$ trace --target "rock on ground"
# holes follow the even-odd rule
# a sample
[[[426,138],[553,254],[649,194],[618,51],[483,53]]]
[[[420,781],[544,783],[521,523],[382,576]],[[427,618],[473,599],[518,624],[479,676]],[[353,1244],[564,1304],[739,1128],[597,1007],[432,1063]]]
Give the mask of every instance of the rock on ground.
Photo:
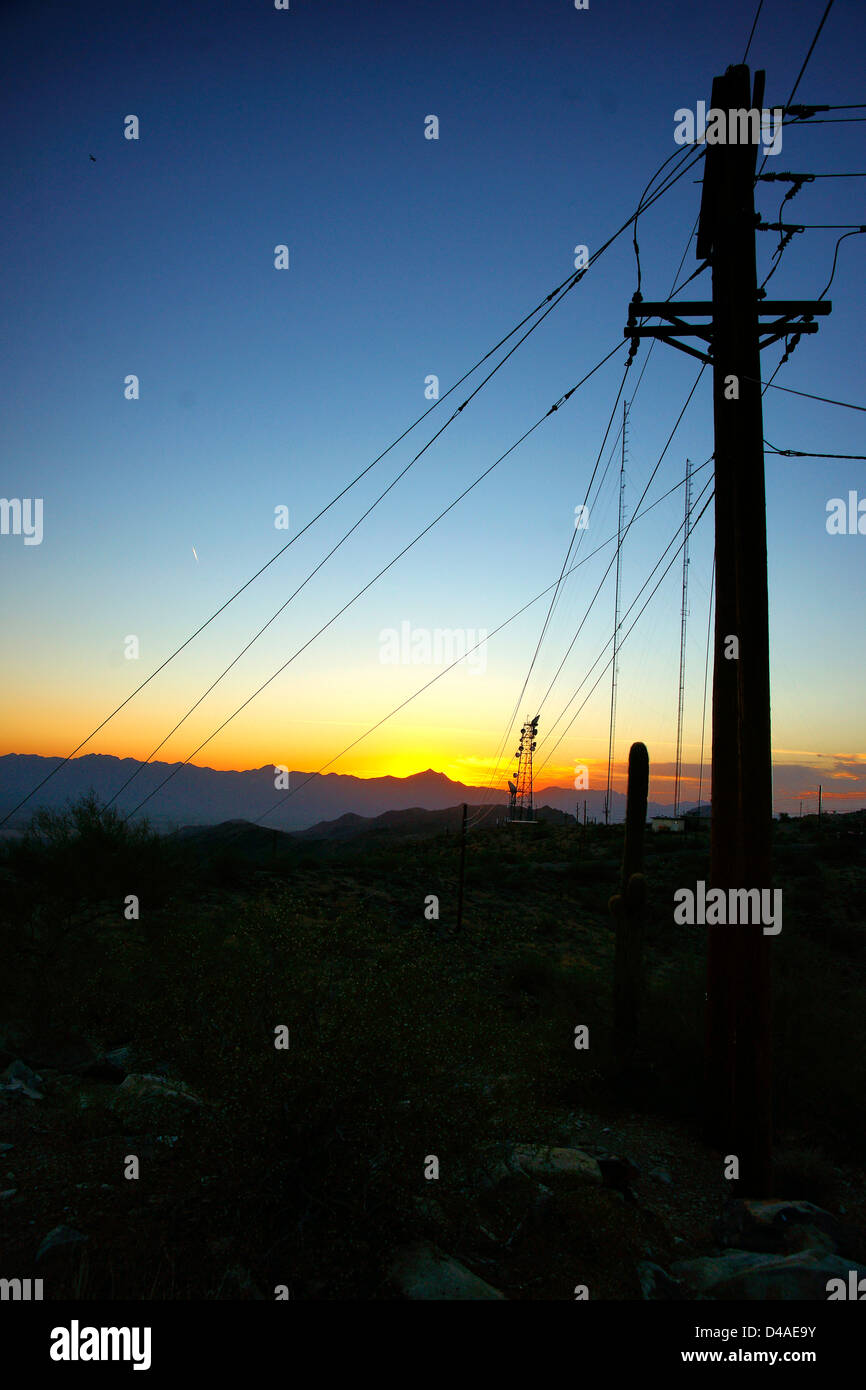
[[[771,1253],[792,1253],[803,1250],[821,1248],[832,1253],[844,1249],[849,1236],[842,1223],[829,1213],[807,1201],[735,1200],[729,1204],[724,1214],[716,1224],[715,1232],[720,1245]]]
[[[504,1295],[462,1265],[433,1246],[422,1244],[409,1247],[399,1253],[391,1267],[391,1279],[405,1298],[413,1300],[505,1300]]]
[[[673,1300],[681,1300],[686,1296],[681,1283],[673,1278],[660,1266],[650,1261],[644,1261],[639,1264],[637,1268],[643,1299],[652,1301]]]
[[[38,1088],[42,1082],[42,1078],[23,1062],[15,1059],[2,1073],[2,1090],[9,1092],[18,1092],[31,1099],[36,1100],[44,1100],[44,1095]]]
[[[59,1225],[49,1232],[40,1244],[36,1257],[37,1263],[49,1256],[53,1257],[68,1254],[87,1241],[88,1237],[66,1225]]]
[[[202,1103],[199,1098],[180,1084],[157,1075],[132,1073],[117,1087],[112,1104],[113,1108],[125,1124],[146,1124],[166,1120],[182,1111],[189,1111],[199,1108]]]
[[[721,1255],[678,1261],[671,1266],[671,1274],[688,1286],[696,1296],[709,1299],[783,1301],[794,1300],[827,1301],[827,1281],[832,1278],[847,1279],[849,1269],[856,1269],[859,1278],[866,1274],[866,1270],[822,1249],[795,1252],[787,1256],[732,1250]]]
[[[579,1177],[596,1184],[602,1184],[602,1172],[598,1161],[579,1149],[522,1145],[515,1145],[511,1154],[512,1162],[526,1173],[538,1176],[569,1175]]]

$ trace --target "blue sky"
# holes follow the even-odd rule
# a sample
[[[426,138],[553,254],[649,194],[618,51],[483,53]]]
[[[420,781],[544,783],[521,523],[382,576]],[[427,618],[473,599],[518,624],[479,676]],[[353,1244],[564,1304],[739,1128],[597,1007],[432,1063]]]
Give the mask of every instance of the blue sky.
[[[575,244],[596,248],[629,216],[650,176],[674,150],[674,112],[709,97],[712,76],[743,57],[755,0],[713,6],[593,0],[585,12],[568,3],[370,4],[293,0],[288,12],[247,4],[7,4],[2,17],[4,139],[0,160],[10,213],[0,230],[6,274],[1,291],[11,350],[3,376],[4,496],[44,498],[42,545],[2,535],[5,751],[66,754],[288,538],[273,526],[275,506],[289,507],[292,536],[426,408],[424,378],[436,373],[442,393],[572,270]],[[380,662],[381,632],[396,627],[490,630],[557,577],[623,372],[620,354],[512,455],[193,760],[216,767],[319,766],[419,686],[438,669]],[[622,235],[317,576],[158,756],[181,760],[451,500],[620,340],[636,278],[630,235]],[[789,807],[819,780],[850,794],[839,809],[866,803],[866,751],[862,734],[862,606],[865,536],[827,536],[826,501],[866,487],[862,462],[767,457],[776,784]],[[84,750],[144,757],[476,384],[473,376],[307,533]],[[469,782],[486,780],[545,614],[540,603],[489,644],[485,670],[454,670],[333,769],[367,775],[435,767]],[[676,739],[680,580],[677,564],[622,652],[616,760],[634,737],[648,742],[660,800]],[[862,401],[863,239],[842,243],[829,316],[775,378],[780,384],[853,402]],[[629,517],[696,375],[695,363],[658,344],[631,408],[626,496]],[[796,99],[833,104],[861,101],[866,12],[856,0],[836,0]],[[863,454],[862,415],[771,390],[765,400],[765,435],[780,448]],[[697,169],[642,217],[639,230],[645,298],[666,298],[700,205]],[[767,106],[786,100],[824,5],[765,0],[748,61],[767,70]],[[712,544],[711,507],[692,536],[685,762],[698,762]],[[785,129],[782,153],[766,167],[825,173],[865,169],[863,123]],[[520,713],[533,715],[611,554],[609,548],[568,581]],[[794,238],[771,285],[776,297],[816,297],[828,279],[837,232],[815,230]],[[706,372],[648,497],[658,496],[713,451],[710,383]],[[680,491],[636,524],[622,557],[625,608],[682,520]],[[609,579],[541,715],[542,736],[611,633],[614,593]],[[785,213],[798,222],[863,223],[865,181],[823,179],[806,186]],[[606,759],[609,688],[605,679],[545,770],[564,785],[574,762]],[[616,530],[616,458],[591,517],[584,553]],[[758,205],[774,221],[782,193],[762,185]],[[759,278],[769,269],[773,235],[759,235]],[[140,377],[140,400],[123,399],[127,374]],[[140,637],[140,660],[123,658],[126,635]],[[290,269],[274,269],[275,245],[289,246]],[[124,139],[124,117],[138,115],[140,139]],[[439,140],[424,139],[426,115],[439,116]],[[708,298],[707,273],[688,292]],[[648,349],[630,372],[629,397]],[[682,273],[697,268],[691,243]]]

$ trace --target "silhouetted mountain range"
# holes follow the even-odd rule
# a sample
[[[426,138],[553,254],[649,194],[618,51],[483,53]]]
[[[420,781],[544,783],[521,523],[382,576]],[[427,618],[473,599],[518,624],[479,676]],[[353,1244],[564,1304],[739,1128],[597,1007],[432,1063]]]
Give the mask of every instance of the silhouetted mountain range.
[[[266,864],[292,841],[308,842],[325,841],[335,848],[352,841],[387,837],[403,839],[427,838],[447,832],[459,836],[462,819],[462,804],[441,810],[428,810],[418,807],[389,811],[375,817],[365,817],[349,812],[333,821],[323,821],[301,831],[276,830],[242,820],[236,820],[213,825],[188,825],[174,832],[177,838],[205,852],[218,852],[225,847],[253,863]],[[503,805],[472,805],[468,805],[469,821],[474,831],[494,829],[504,810]],[[574,815],[545,806],[536,808],[536,820],[558,825],[575,824]]]
[[[294,770],[289,773],[289,792],[276,790],[273,765],[246,771],[221,771],[189,764],[182,766],[140,811],[156,828],[166,830],[188,825],[211,825],[233,820],[255,821],[270,810],[263,824],[267,828],[300,831],[349,816],[377,817],[393,811],[444,811],[465,801],[473,805],[486,802],[504,806],[509,798],[505,792],[487,794],[485,788],[465,785],[431,769],[402,778],[391,776],[364,778],[338,773],[315,774]],[[138,766],[135,760],[92,754],[72,759],[18,812],[6,829],[20,829],[40,805],[58,809],[92,790],[103,800],[109,800]],[[4,815],[63,759],[10,753],[0,758],[0,815]],[[604,818],[604,791],[578,792],[570,788],[542,786],[536,790],[536,803],[573,814],[586,799],[588,818]],[[155,762],[145,766],[114,804],[127,815],[179,765]],[[612,819],[619,822],[624,817],[625,795],[612,793]],[[647,816],[668,814],[671,807],[650,802]]]

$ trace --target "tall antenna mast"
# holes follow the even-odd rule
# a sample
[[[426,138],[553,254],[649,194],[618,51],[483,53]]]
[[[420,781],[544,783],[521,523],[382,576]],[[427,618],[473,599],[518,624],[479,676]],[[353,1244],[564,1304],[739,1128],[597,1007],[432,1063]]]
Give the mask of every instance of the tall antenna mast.
[[[533,719],[526,721],[521,730],[519,747],[515,755],[518,764],[514,781],[509,781],[510,801],[510,822],[534,822],[533,765],[533,754],[536,748],[537,728],[540,716],[536,715]]]
[[[616,561],[615,602],[610,717],[609,746],[605,806],[605,825],[609,825],[611,806],[613,753],[615,737],[616,694],[618,653],[618,631],[620,623],[620,598],[621,552],[624,492],[624,467],[627,450],[627,403],[623,401],[622,447],[621,461]]]
[[[689,546],[689,528],[691,505],[691,474],[690,459],[686,459],[682,589],[681,631],[677,730],[676,761],[673,817],[679,816],[682,749],[682,733],[684,702],[685,659],[686,647]]]

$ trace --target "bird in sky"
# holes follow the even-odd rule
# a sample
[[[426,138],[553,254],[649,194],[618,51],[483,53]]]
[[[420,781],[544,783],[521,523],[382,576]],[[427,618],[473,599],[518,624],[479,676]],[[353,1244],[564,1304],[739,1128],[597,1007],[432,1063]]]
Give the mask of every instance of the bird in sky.
[[[91,153],[89,157],[92,162],[96,162],[96,159]]]

